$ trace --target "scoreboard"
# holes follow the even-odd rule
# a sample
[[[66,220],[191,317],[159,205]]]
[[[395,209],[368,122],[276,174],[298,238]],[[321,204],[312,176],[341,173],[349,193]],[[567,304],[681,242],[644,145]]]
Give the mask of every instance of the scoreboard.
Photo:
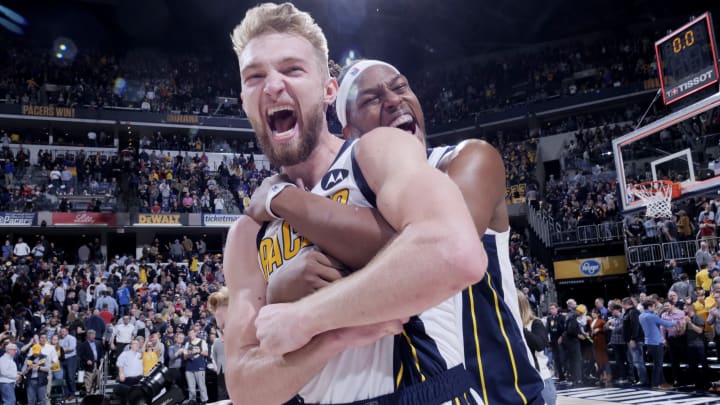
[[[710,13],[705,13],[654,43],[663,99],[665,105],[670,104],[718,82],[719,77],[716,46]]]

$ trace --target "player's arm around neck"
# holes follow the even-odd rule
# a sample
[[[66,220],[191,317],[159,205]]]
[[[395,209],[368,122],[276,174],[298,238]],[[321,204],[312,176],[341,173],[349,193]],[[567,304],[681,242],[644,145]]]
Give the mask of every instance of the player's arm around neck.
[[[328,198],[291,187],[285,190],[272,200],[271,210],[292,225],[294,229],[320,247],[324,252],[337,259],[351,269],[355,270],[364,266],[390,239],[394,235],[394,231],[380,215],[377,211],[373,209],[342,204]]]
[[[429,165],[423,147],[417,140],[398,130],[389,128],[379,128],[365,135],[357,144],[356,159],[371,189],[376,193],[377,207],[382,215],[399,234],[366,267],[302,300],[301,313],[308,314],[310,326],[316,333],[341,327],[369,324],[394,319],[401,319],[418,314],[440,303],[469,285],[482,279],[487,265],[487,258],[466,205],[458,188],[447,176]]]
[[[340,341],[330,334],[318,335],[302,348],[284,356],[269,355],[259,350],[254,322],[259,310],[265,303],[265,295],[266,283],[257,261],[257,250],[255,246],[255,237],[259,229],[259,225],[244,215],[231,227],[226,244],[224,263],[226,281],[229,292],[229,307],[233,309],[228,312],[224,330],[228,337],[225,341],[226,369],[227,387],[234,404],[265,404],[274,405],[286,402],[294,396],[314,375],[318,373],[330,358],[341,350]]]

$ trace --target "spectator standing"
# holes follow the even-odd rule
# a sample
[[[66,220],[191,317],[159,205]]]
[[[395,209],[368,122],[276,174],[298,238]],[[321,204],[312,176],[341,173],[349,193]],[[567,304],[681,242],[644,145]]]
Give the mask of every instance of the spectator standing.
[[[696,314],[695,309],[692,305],[685,306],[685,317],[683,321],[683,329],[686,329],[687,353],[688,375],[690,383],[695,385],[696,390],[703,390],[706,386],[706,377],[710,372],[707,358],[705,350],[706,345],[704,333],[704,328],[705,322],[700,316]],[[698,371],[699,366],[702,366],[703,372]]]
[[[62,391],[64,395],[66,391],[66,383],[64,378],[64,374],[62,364],[65,360],[65,354],[63,349],[59,342],[59,334],[53,334],[50,340],[50,344],[55,348],[56,354],[56,361],[50,364],[50,373],[52,381],[62,381]],[[51,392],[52,386],[48,389],[48,394]]]
[[[670,271],[673,283],[679,281],[681,276],[684,272],[683,268],[677,265],[677,263],[674,258],[668,261],[667,268],[671,270]]]
[[[53,293],[53,303],[56,309],[63,313],[65,309],[65,305],[66,295],[65,286],[62,279],[57,279]]]
[[[671,321],[662,319],[655,313],[656,306],[655,302],[651,300],[647,300],[643,305],[644,311],[639,317],[640,324],[644,332],[646,346],[653,365],[651,387],[656,389],[665,390],[673,388],[669,384],[665,383],[663,375],[663,362],[664,350],[662,336],[660,329],[661,325],[667,328],[674,328],[677,324]]]
[[[118,385],[115,389],[115,396],[123,399],[123,403],[127,405],[127,394],[130,388],[139,382],[143,375],[143,365],[142,354],[140,351],[140,344],[139,340],[133,340],[128,349],[121,354],[117,359],[118,375]]]
[[[708,269],[713,263],[713,259],[709,251],[708,245],[707,241],[702,241],[700,245],[700,249],[695,253],[696,263],[699,269]]]
[[[97,145],[97,133],[94,131],[89,131],[87,134],[88,146],[96,147]]]
[[[31,251],[31,250],[28,244],[24,242],[22,237],[19,237],[17,242],[14,247],[13,252],[13,254],[19,258],[24,258],[30,255]]]
[[[575,304],[575,300],[568,300],[568,314],[565,331],[562,337],[563,346],[566,356],[566,369],[571,379],[567,382],[570,384],[582,384],[582,359],[581,344],[580,340],[584,340],[585,336],[578,322],[578,317],[582,315]]]
[[[194,246],[194,244],[192,240],[186,235],[184,235],[183,238],[182,244],[183,248],[184,256],[187,259],[191,259]]]
[[[5,163],[3,168],[5,181],[5,186],[8,187],[12,186],[14,183],[14,175],[16,170],[15,167],[14,163],[11,159],[7,159]]]
[[[677,232],[680,240],[688,240],[693,239],[694,233],[694,228],[690,219],[685,210],[680,210],[678,213]]]
[[[225,203],[223,198],[219,195],[217,195],[214,200],[214,206],[216,215],[217,214],[222,214],[224,211],[224,207]]]
[[[530,349],[533,355],[534,365],[544,382],[544,388],[541,394],[543,399],[547,405],[556,405],[556,388],[552,377],[552,373],[548,367],[548,360],[544,353],[548,345],[548,333],[542,321],[535,316],[530,306],[528,299],[522,292],[518,291],[519,309],[522,323],[524,327],[523,332],[527,345]]]
[[[686,345],[685,338],[685,329],[673,327],[671,328],[662,328],[663,335],[668,349],[670,353],[670,359],[673,381],[672,385],[677,387],[680,382],[680,362],[684,361],[685,357],[685,349]],[[677,308],[672,301],[668,300],[663,303],[663,309],[660,316],[664,320],[672,322],[675,325],[681,324],[685,319],[685,312]],[[693,306],[686,303],[683,307],[689,307]]]
[[[83,264],[88,263],[90,255],[90,249],[86,243],[83,243],[78,250],[78,256],[79,264]]]
[[[25,377],[25,383],[28,405],[44,405],[46,399],[48,382],[49,380],[48,376],[50,371],[50,362],[46,355],[42,353],[40,345],[36,344],[31,347],[31,352],[23,364],[22,373]]]
[[[143,376],[149,375],[152,369],[158,364],[159,360],[158,354],[155,350],[154,344],[148,339],[144,346],[144,350],[142,354]]]
[[[720,291],[715,291],[712,295],[716,304],[709,310],[706,323],[712,326],[713,330],[713,337],[716,347],[720,348]]]
[[[622,327],[624,339],[627,345],[628,353],[628,361],[637,373],[639,385],[648,385],[649,381],[645,365],[644,354],[644,350],[645,340],[643,328],[639,320],[640,312],[630,296],[622,299],[622,305],[625,311],[623,317],[623,327]],[[629,377],[630,381],[634,379],[634,372]]]
[[[612,349],[615,369],[612,374],[616,377],[616,382],[620,384],[627,383],[629,376],[633,375],[632,366],[632,362],[628,361],[628,354],[627,345],[624,339],[622,308],[620,305],[610,304],[610,315],[604,327],[610,332],[610,340],[608,343]]]
[[[11,244],[10,239],[6,239],[6,240],[2,248],[2,257],[3,255],[2,261],[4,262],[8,260],[13,253],[14,251],[14,246]]]
[[[706,291],[710,291],[712,284],[712,279],[710,276],[708,267],[703,267],[696,273],[695,280],[695,285],[702,287]]]
[[[182,245],[179,240],[180,239],[175,239],[173,243],[169,246],[169,251],[171,258],[175,261],[180,262],[183,260],[184,254],[184,249]]]
[[[197,396],[196,389],[200,390],[200,399],[203,403],[208,401],[208,397],[205,378],[205,372],[207,363],[208,349],[207,343],[198,337],[194,329],[189,330],[189,338],[185,346],[183,351],[185,363],[185,374],[188,386],[189,394],[189,400],[195,401]]]
[[[182,371],[184,356],[184,351],[185,337],[182,332],[174,333],[173,342],[168,347],[167,354],[168,352],[168,369],[172,371],[172,374],[177,383],[184,386],[186,379],[182,377],[185,375]]]
[[[99,316],[100,312],[99,310],[95,309],[89,317],[84,321],[85,329],[88,331],[92,329],[96,332],[96,336],[103,336],[105,332],[106,328],[106,324],[102,317]]]
[[[223,287],[217,292],[211,294],[208,300],[208,309],[216,317],[217,337],[212,344],[211,355],[213,365],[213,369],[217,375],[217,400],[224,400],[229,398],[225,382],[225,364],[224,341],[223,330],[227,313],[229,300],[227,288]]]
[[[5,346],[5,353],[0,358],[0,393],[2,397],[3,405],[16,405],[15,388],[17,382],[21,375],[18,371],[17,364],[13,361],[18,349],[16,344],[10,343]]]
[[[608,385],[611,381],[609,362],[607,350],[607,341],[605,333],[605,322],[601,315],[601,311],[596,307],[591,311],[590,332],[593,343],[593,352],[595,361],[599,375],[600,382]]]
[[[549,304],[549,314],[546,319],[547,327],[550,339],[550,347],[552,355],[552,363],[554,368],[555,376],[560,380],[564,380],[565,376],[565,369],[564,367],[565,361],[561,343],[561,338],[565,330],[565,319],[564,315],[560,314],[556,303]]]
[[[34,247],[33,247],[31,252],[33,257],[36,261],[43,259],[45,254],[45,248],[39,239]]]
[[[111,346],[118,356],[124,351],[125,347],[132,342],[136,335],[136,328],[134,324],[130,322],[130,316],[128,315],[123,316],[122,321],[117,323],[114,328],[113,342]]]
[[[679,280],[673,283],[668,293],[668,297],[671,292],[676,294],[679,299],[684,301],[688,298],[694,298],[693,290],[688,278],[687,274],[682,273]]]
[[[48,359],[48,367],[52,366],[51,365],[60,361],[55,347],[49,341],[46,333],[41,333],[39,336],[39,340],[41,347],[42,354]],[[52,380],[52,374],[48,374],[45,379],[46,385],[46,396],[50,391],[50,387]]]
[[[96,331],[88,328],[87,332],[86,341],[79,345],[78,354],[81,367],[84,372],[84,382],[86,394],[91,395],[95,393],[100,379],[100,364],[104,355],[104,350],[102,344],[96,338]]]
[[[64,351],[64,360],[62,364],[66,385],[67,397],[71,398],[74,397],[76,391],[76,375],[78,366],[77,343],[77,339],[73,335],[69,333],[67,328],[63,327],[60,333],[61,337],[60,344]]]
[[[111,325],[114,318],[114,317],[113,313],[109,310],[108,305],[108,304],[104,303],[106,304],[102,304],[102,309],[99,314],[99,315],[103,320],[106,326],[107,325]]]
[[[129,314],[131,295],[130,289],[127,284],[127,280],[123,280],[121,287],[116,292],[119,309],[119,316],[124,316]]]

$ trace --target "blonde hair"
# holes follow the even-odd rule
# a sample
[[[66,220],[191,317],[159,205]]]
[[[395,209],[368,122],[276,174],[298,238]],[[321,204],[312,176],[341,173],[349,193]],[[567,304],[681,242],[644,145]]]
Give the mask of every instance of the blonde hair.
[[[278,33],[295,35],[304,38],[312,45],[316,52],[322,73],[329,78],[328,59],[329,52],[326,38],[322,30],[317,24],[309,13],[298,10],[293,4],[287,2],[282,4],[264,3],[248,10],[242,22],[234,28],[231,37],[233,48],[239,59],[245,48],[252,39],[265,34]]]
[[[524,326],[531,322],[537,318],[533,312],[528,300],[526,296],[523,292],[518,290],[517,293],[518,297],[518,301],[521,319],[523,326]]]
[[[227,306],[229,301],[229,296],[227,287],[223,287],[216,292],[210,295],[208,301],[208,309],[213,315],[217,309],[222,306]]]

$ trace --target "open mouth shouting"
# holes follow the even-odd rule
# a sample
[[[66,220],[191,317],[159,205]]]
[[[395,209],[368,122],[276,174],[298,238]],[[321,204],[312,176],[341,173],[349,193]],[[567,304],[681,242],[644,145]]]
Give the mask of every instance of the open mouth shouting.
[[[291,138],[298,133],[298,115],[294,107],[290,105],[279,105],[268,108],[266,116],[272,137],[275,141],[283,141]]]
[[[415,134],[417,130],[417,124],[415,118],[411,114],[407,113],[403,113],[403,114],[394,119],[388,126],[400,129],[407,132],[411,134]]]

